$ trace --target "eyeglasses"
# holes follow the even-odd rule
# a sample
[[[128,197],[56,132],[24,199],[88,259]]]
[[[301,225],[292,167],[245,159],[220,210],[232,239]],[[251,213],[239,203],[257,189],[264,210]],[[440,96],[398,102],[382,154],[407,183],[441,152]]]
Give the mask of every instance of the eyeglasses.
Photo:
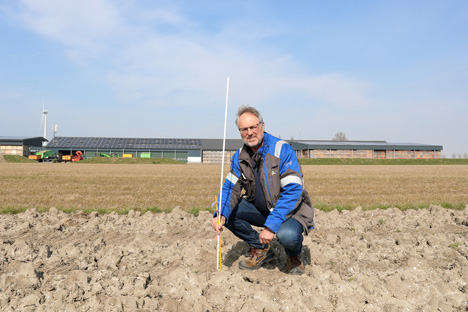
[[[257,124],[249,127],[243,128],[239,128],[239,131],[243,134],[249,133],[248,132],[250,129],[252,132],[256,132],[258,129],[259,125],[263,123],[264,122],[260,122]]]

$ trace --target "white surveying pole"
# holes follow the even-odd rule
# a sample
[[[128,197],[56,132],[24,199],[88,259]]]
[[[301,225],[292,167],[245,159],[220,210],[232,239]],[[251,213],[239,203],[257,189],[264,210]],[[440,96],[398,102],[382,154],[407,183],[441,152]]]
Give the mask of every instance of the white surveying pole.
[[[227,77],[227,86],[226,97],[225,110],[224,131],[223,142],[222,157],[221,176],[220,183],[219,200],[217,217],[218,225],[219,225],[221,221],[222,199],[222,190],[224,174],[225,151],[226,134],[227,120],[228,99],[229,93],[229,77]],[[222,264],[221,251],[221,235],[218,235],[217,254],[217,269],[220,270]]]

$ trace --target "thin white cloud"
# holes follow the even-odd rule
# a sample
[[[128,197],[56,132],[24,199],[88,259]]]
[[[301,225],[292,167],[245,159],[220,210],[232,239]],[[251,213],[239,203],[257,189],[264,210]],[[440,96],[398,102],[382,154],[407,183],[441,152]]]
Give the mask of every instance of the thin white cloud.
[[[174,9],[151,9],[151,10],[140,12],[139,16],[144,22],[149,23],[155,23],[159,25],[188,25],[192,23],[187,20],[184,16]]]
[[[256,48],[256,40],[270,36],[275,32],[273,27],[261,27],[242,20],[237,20],[224,24],[219,32],[209,33],[197,32],[196,23],[173,8],[167,9],[160,8],[138,11],[138,7],[121,7],[105,0],[91,0],[76,2],[23,0],[19,17],[32,30],[63,45],[72,60],[89,68],[98,63],[100,73],[96,74],[109,84],[116,94],[115,98],[127,102],[149,101],[167,105],[189,105],[195,102],[211,105],[224,91],[215,92],[212,87],[227,76],[231,76],[239,94],[252,103],[260,103],[289,92],[299,93],[304,98],[342,107],[367,105],[369,101],[366,94],[369,83],[343,74],[309,75],[298,69],[301,65],[295,63],[287,56],[278,54],[265,48],[261,49]],[[135,25],[125,19],[125,9],[142,18]],[[167,33],[162,32],[166,25],[178,26]],[[90,64],[85,64],[90,56],[96,57]]]
[[[67,49],[78,49],[93,54],[100,51],[121,32],[125,29],[120,21],[120,12],[112,5],[104,0],[61,1],[51,0],[45,0],[41,1],[33,0],[22,0],[18,6],[18,10],[15,14],[19,21],[23,23],[26,27],[39,34],[64,45]]]

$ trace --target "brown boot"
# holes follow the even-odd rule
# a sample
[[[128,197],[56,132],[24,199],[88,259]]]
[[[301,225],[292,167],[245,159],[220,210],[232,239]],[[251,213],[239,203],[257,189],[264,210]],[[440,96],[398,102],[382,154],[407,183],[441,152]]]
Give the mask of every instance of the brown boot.
[[[304,266],[301,260],[300,256],[288,256],[288,261],[287,270],[288,274],[298,275],[302,275],[304,272]]]
[[[259,268],[265,261],[270,259],[273,257],[273,253],[270,250],[270,246],[271,245],[267,244],[264,249],[259,249],[252,247],[251,248],[250,256],[246,259],[241,260],[239,263],[239,267],[240,269],[249,270],[255,270]]]

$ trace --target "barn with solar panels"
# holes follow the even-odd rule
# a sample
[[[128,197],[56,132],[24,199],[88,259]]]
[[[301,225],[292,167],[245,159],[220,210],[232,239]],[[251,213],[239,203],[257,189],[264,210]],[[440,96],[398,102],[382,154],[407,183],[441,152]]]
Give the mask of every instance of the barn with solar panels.
[[[178,160],[184,163],[222,163],[223,139],[146,138],[85,137],[54,137],[46,146],[46,150],[52,150],[55,154],[60,156],[82,154],[84,158],[99,157],[150,158],[169,158]],[[356,158],[379,159],[438,159],[442,157],[441,152],[443,147],[439,145],[431,145],[411,143],[389,143],[385,141],[347,141],[287,140],[295,150],[299,159],[324,158]],[[244,143],[239,139],[226,139],[224,162],[229,163],[232,156]]]
[[[170,138],[126,138],[104,137],[54,137],[47,145],[47,149],[52,151],[58,155],[76,155],[77,152],[83,153],[84,158],[99,157],[147,158],[169,158],[178,160],[184,163],[220,163],[222,158],[222,140],[216,139],[192,139]],[[233,153],[242,146],[242,141],[240,140],[226,140],[226,161],[228,161]]]

